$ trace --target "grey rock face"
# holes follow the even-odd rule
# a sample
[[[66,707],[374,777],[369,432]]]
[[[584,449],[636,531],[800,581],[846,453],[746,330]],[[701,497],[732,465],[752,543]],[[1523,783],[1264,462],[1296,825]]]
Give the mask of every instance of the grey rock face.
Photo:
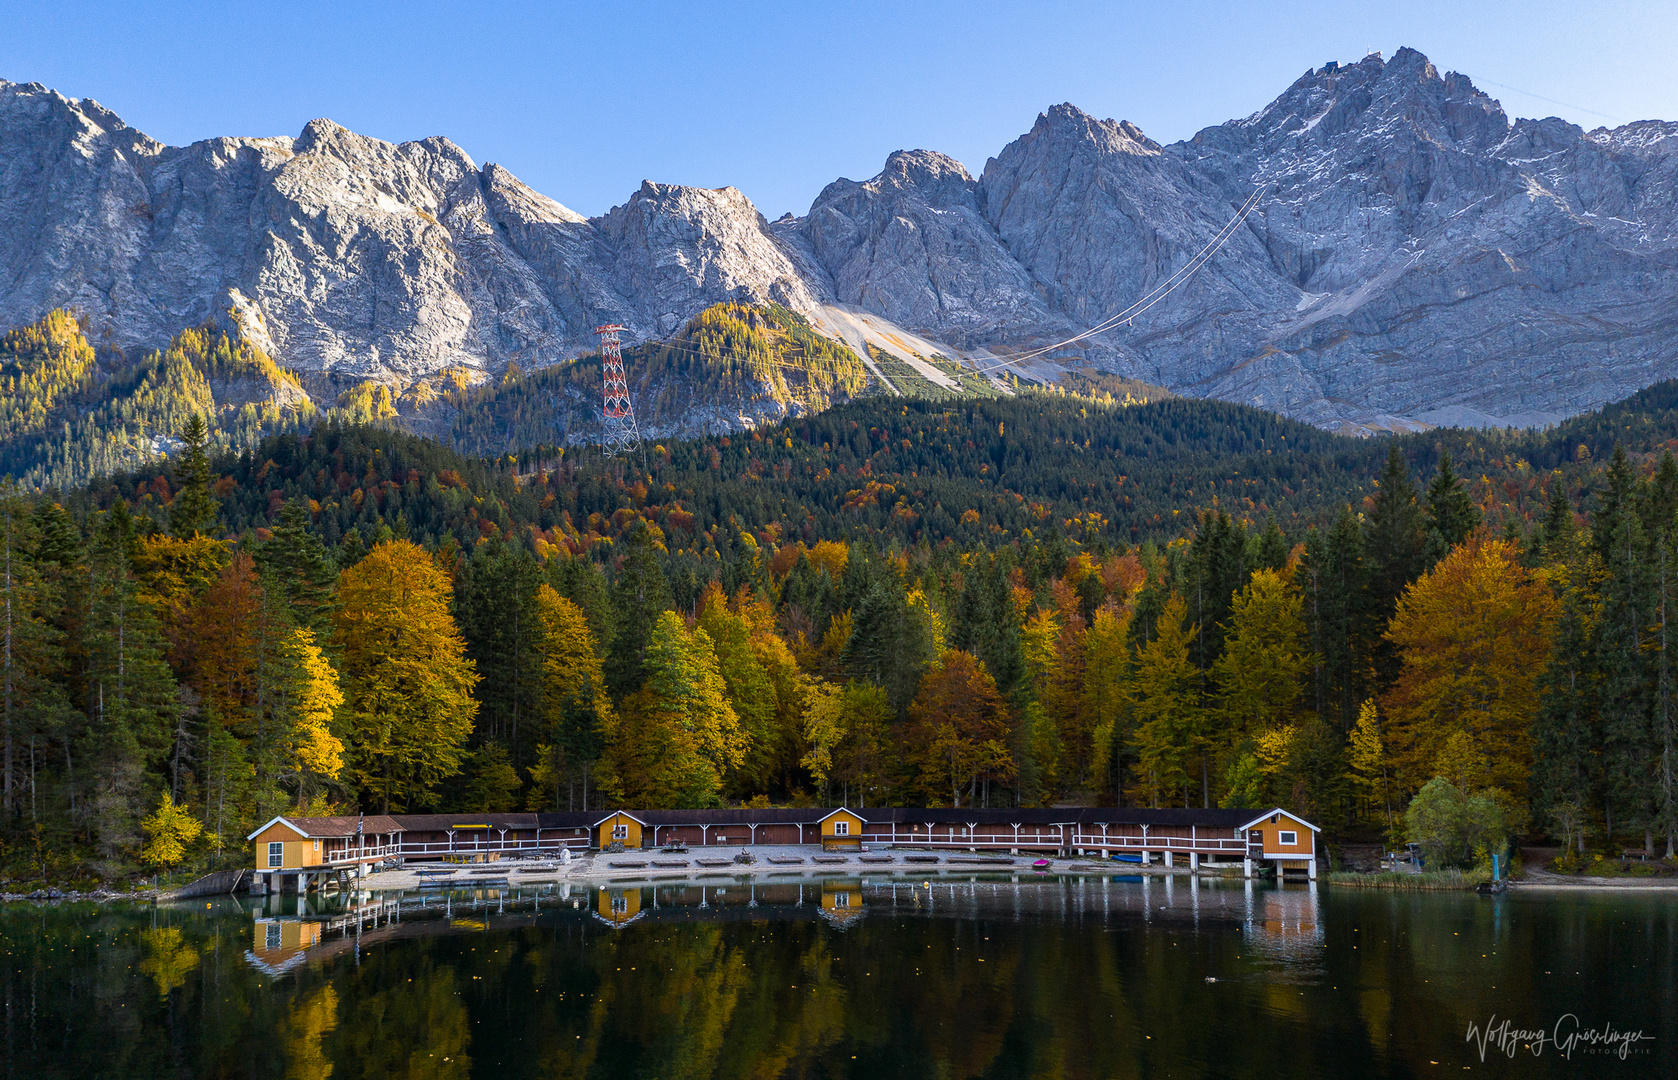
[[[1419,52],[1311,70],[1261,111],[1163,147],[1132,126],[1056,105],[973,177],[956,161],[928,150],[894,153],[876,178],[829,184],[805,216],[767,224],[741,193],[646,183],[621,206],[587,220],[440,138],[392,146],[316,120],[297,138],[217,139],[175,149],[155,143],[92,101],[73,101],[37,85],[0,84],[0,326],[25,322],[58,305],[79,309],[108,344],[149,347],[204,319],[228,320],[293,369],[405,381],[458,364],[486,370],[551,363],[593,348],[595,324],[623,322],[632,340],[671,335],[704,306],[725,299],[780,302],[824,325],[865,327],[884,341],[922,340],[951,356],[1003,357],[1063,341],[1146,294],[1195,257],[1255,189],[1258,205],[1205,269],[1135,320],[1056,351],[1178,392],[1247,402],[1343,429],[1558,418],[1678,374],[1678,124],[1650,121],[1588,132],[1555,119],[1513,121],[1463,75],[1439,73]]]
[[[881,174],[866,183],[839,180],[824,189],[805,218],[787,230],[806,242],[831,283],[832,294],[842,302],[873,311],[908,329],[932,334],[958,347],[1006,342],[1047,327],[1066,327],[1044,298],[1027,268],[1014,258],[985,216],[984,191],[958,162],[942,154],[919,150],[891,154]]]
[[[96,103],[70,100],[41,86],[0,85],[0,324],[16,325],[62,305],[89,315],[100,339],[119,346],[156,346],[184,326],[228,319],[287,366],[306,371],[403,380],[459,365],[484,369],[551,363],[594,347],[594,325],[626,323],[633,338],[667,335],[708,304],[727,298],[778,301],[809,313],[818,303],[758,213],[740,193],[645,184],[625,205],[591,221],[528,189],[498,165],[480,167],[450,141],[436,138],[398,145],[358,136],[326,120],[312,121],[297,139],[216,139],[181,148],[166,147],[130,129]]]

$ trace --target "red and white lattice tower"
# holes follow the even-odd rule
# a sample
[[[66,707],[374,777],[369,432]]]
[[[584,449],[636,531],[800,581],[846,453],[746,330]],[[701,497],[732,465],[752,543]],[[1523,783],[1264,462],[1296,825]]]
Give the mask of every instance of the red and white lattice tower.
[[[611,453],[632,449],[641,442],[629,394],[621,355],[619,333],[624,327],[619,324],[609,324],[595,328],[594,332],[600,336],[603,379],[603,449]]]

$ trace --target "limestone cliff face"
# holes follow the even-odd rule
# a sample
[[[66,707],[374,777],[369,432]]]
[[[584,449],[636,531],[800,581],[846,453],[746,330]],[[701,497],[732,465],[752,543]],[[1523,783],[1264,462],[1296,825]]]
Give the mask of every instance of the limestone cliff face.
[[[406,379],[458,365],[497,371],[511,361],[540,367],[593,347],[592,327],[611,320],[629,325],[632,339],[671,333],[698,311],[720,299],[774,300],[808,312],[818,304],[754,207],[739,193],[648,184],[603,218],[588,220],[527,188],[499,166],[480,167],[455,145],[440,137],[397,145],[359,136],[325,120],[313,121],[297,139],[215,139],[175,149],[148,139],[93,102],[70,100],[41,86],[0,85],[0,324],[20,324],[55,306],[74,306],[109,344],[155,346],[186,325],[229,318],[290,368],[358,377]]]
[[[875,178],[829,184],[805,216],[767,224],[742,193],[646,183],[621,206],[588,220],[439,138],[394,146],[315,120],[297,138],[215,139],[177,149],[149,139],[94,102],[71,100],[41,86],[0,83],[0,325],[22,324],[59,305],[87,314],[97,339],[150,347],[205,319],[230,320],[284,364],[299,371],[403,381],[458,365],[489,371],[554,363],[593,347],[593,325],[623,322],[632,341],[666,337],[718,300],[776,301],[825,326],[846,326],[897,349],[994,359],[1064,339],[1142,296],[1200,251],[1255,189],[1259,204],[1206,270],[1145,315],[1060,353],[1184,393],[1254,403],[1335,428],[1542,420],[1582,411],[1678,372],[1678,124],[1650,120],[1592,133],[1554,119],[1513,121],[1465,76],[1440,73],[1418,52],[1311,70],[1261,111],[1163,147],[1132,126],[1056,105],[974,176],[951,158],[929,151],[895,152]]]

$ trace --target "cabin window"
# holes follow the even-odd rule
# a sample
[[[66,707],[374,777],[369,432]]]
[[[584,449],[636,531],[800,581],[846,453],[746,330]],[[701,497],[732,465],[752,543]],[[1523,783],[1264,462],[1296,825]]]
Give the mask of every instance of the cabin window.
[[[627,840],[629,836],[629,828],[627,823],[618,823],[613,826],[612,834],[613,840]]]
[[[281,925],[277,922],[268,922],[265,927],[265,949],[274,950],[281,947]]]
[[[283,842],[270,842],[268,845],[268,867],[279,867],[283,866]]]
[[[1297,844],[1297,831],[1279,831],[1279,844],[1291,846]]]
[[[850,908],[850,898],[849,893],[837,893],[833,895],[833,906],[836,908]]]
[[[849,823],[845,821],[838,821],[834,823],[834,836],[845,836],[849,835]]]
[[[627,914],[628,910],[627,896],[616,896],[611,898],[610,903],[611,911],[615,914]]]

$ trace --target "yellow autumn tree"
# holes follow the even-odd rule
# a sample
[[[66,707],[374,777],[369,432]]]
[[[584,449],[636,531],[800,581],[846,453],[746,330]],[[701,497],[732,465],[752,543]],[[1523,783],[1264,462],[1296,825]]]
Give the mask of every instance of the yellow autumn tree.
[[[916,769],[919,786],[934,806],[947,795],[954,807],[962,805],[963,788],[967,791],[970,806],[976,797],[981,779],[1009,780],[1015,773],[1015,763],[1009,748],[1008,710],[993,678],[978,659],[965,651],[947,650],[923,678],[917,695],[909,709],[909,723],[903,735],[905,761]]]
[[[378,544],[364,559],[341,572],[336,627],[349,725],[350,771],[356,783],[386,813],[429,800],[438,782],[459,772],[465,741],[471,733],[477,706],[471,692],[478,679],[450,610],[452,582],[423,549],[403,539]]]
[[[1163,801],[1173,805],[1183,797],[1193,774],[1205,768],[1204,712],[1198,702],[1198,672],[1190,658],[1190,644],[1196,636],[1196,627],[1184,627],[1187,608],[1185,600],[1173,591],[1159,616],[1155,638],[1138,648],[1134,677],[1129,688],[1134,722],[1133,741],[1137,756],[1140,785],[1144,796],[1156,807]]]
[[[614,721],[596,641],[581,608],[545,583],[537,591],[536,609],[541,628],[542,690],[536,734],[538,745],[537,762],[533,770],[529,809],[570,808],[578,785],[586,807],[592,766],[601,754],[604,733]],[[562,790],[573,792],[565,800],[559,798]]]
[[[160,805],[156,811],[142,820],[142,827],[147,838],[147,842],[141,853],[142,860],[155,868],[172,869],[186,858],[187,848],[201,833],[202,825],[185,807],[176,805],[167,791],[162,794]]]
[[[289,674],[286,689],[291,724],[287,747],[291,771],[297,777],[298,807],[307,807],[325,784],[338,778],[344,766],[344,744],[333,732],[334,717],[344,701],[338,675],[308,629],[295,628],[280,641]]]
[[[1220,737],[1230,741],[1293,721],[1313,659],[1305,644],[1306,628],[1303,616],[1303,598],[1282,573],[1264,568],[1253,573],[1247,585],[1234,597],[1223,650],[1212,668],[1219,691]]]
[[[648,639],[646,658],[647,681],[642,689],[625,700],[605,734],[605,753],[601,763],[601,787],[628,804],[650,808],[687,808],[719,805],[724,777],[744,759],[747,744],[726,688],[709,635],[702,629],[688,630],[680,615],[667,611],[660,614]]]
[[[1083,676],[1078,705],[1082,724],[1090,733],[1089,757],[1085,768],[1088,781],[1097,789],[1116,796],[1119,782],[1115,754],[1128,743],[1128,679],[1130,663],[1128,639],[1133,609],[1105,607],[1096,610],[1090,627],[1082,634]]]
[[[1379,715],[1375,702],[1371,699],[1364,702],[1360,709],[1357,722],[1349,736],[1349,763],[1354,784],[1360,789],[1370,804],[1381,809],[1383,819],[1390,830],[1394,826],[1389,787],[1388,762],[1379,722]]]
[[[1533,755],[1527,724],[1540,705],[1536,679],[1549,652],[1558,603],[1535,574],[1521,564],[1516,546],[1503,540],[1472,539],[1454,549],[1439,564],[1411,585],[1400,599],[1386,636],[1398,649],[1402,664],[1398,679],[1381,701],[1381,710],[1389,720],[1386,744],[1401,789],[1411,793],[1442,771],[1463,772],[1471,761],[1475,777],[1518,800],[1524,800]]]
[[[775,766],[778,702],[774,684],[754,644],[753,623],[737,608],[732,609],[719,584],[712,582],[700,599],[696,624],[710,639],[731,706],[738,719],[747,749],[736,779],[744,795],[765,789]]]

